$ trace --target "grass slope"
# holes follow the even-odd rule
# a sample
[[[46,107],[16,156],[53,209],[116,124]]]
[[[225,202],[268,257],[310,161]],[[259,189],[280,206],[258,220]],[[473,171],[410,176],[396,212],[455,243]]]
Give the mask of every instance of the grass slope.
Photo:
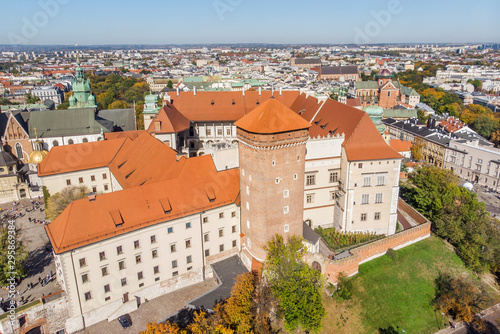
[[[349,317],[358,320],[356,324],[345,322],[345,326],[358,329],[362,328],[365,333],[376,333],[379,328],[385,328],[389,326],[399,326],[400,333],[404,328],[406,333],[433,333],[437,331],[441,321],[441,315],[435,312],[432,303],[434,296],[434,281],[440,271],[445,271],[456,275],[465,274],[470,274],[459,257],[439,238],[433,236],[424,240],[397,251],[395,259],[384,256],[361,265],[358,273],[353,279],[353,298],[347,302],[340,302],[351,313]],[[334,308],[338,312],[338,306],[334,307],[330,304],[327,308],[327,313],[325,331],[329,333],[349,332],[349,328],[340,328],[331,325],[339,323]]]

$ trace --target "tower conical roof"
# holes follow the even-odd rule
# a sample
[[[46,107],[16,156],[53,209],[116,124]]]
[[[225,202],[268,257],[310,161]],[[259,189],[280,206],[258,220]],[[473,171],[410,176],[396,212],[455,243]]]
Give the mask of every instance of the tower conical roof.
[[[292,131],[309,128],[311,124],[298,115],[296,113],[276,99],[270,98],[262,104],[240,119],[234,124],[238,127],[246,131],[254,133],[264,134],[279,133]]]

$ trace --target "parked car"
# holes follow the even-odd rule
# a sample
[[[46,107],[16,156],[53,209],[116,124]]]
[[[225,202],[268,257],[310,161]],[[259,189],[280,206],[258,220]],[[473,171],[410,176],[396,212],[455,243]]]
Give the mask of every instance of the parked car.
[[[131,326],[132,324],[131,318],[130,318],[129,314],[125,314],[123,315],[118,317],[118,320],[120,324],[123,328],[127,328]]]

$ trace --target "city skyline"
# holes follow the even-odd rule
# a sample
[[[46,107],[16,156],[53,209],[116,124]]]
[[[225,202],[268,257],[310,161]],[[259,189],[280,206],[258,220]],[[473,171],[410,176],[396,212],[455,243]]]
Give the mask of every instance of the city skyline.
[[[140,6],[131,1],[116,1],[100,2],[93,0],[87,1],[84,7],[79,3],[68,0],[45,0],[20,3],[12,2],[4,5],[5,12],[17,14],[7,16],[0,23],[0,44],[51,45],[194,44],[264,43],[271,44],[366,44],[389,43],[477,43],[498,42],[500,35],[500,24],[494,17],[500,10],[500,3],[492,1],[482,1],[477,5],[472,6],[469,0],[454,1],[452,6],[447,2],[396,0],[380,2],[359,1],[357,6],[343,2],[323,3],[317,0],[310,1],[306,6],[300,1],[276,1],[272,3],[257,1],[229,0],[168,2],[152,1]],[[488,24],[478,24],[473,22],[488,22]]]

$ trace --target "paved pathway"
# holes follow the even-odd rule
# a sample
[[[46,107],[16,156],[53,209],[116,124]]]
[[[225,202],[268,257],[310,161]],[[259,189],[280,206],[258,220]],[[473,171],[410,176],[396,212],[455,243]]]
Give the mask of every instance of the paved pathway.
[[[77,332],[79,334],[95,334],[112,333],[135,334],[146,329],[147,323],[152,322],[160,322],[166,317],[174,314],[184,308],[190,300],[211,290],[217,286],[213,278],[207,280],[156,298],[140,305],[139,309],[129,314],[132,320],[132,326],[124,330],[116,319],[110,322],[105,320],[89,327],[87,329]]]
[[[15,224],[17,231],[17,237],[20,238],[29,253],[25,266],[27,273],[27,277],[23,279],[16,289],[20,293],[13,299],[22,305],[42,297],[61,290],[55,282],[55,267],[51,251],[51,247],[43,224],[37,224],[33,222],[29,222],[29,217],[33,220],[41,220],[45,219],[45,212],[38,209],[27,213],[25,211],[33,206],[29,199],[23,199],[18,205],[14,206],[13,203],[5,203],[0,205],[2,217],[13,209],[23,215],[22,217],[15,219]],[[38,278],[44,278],[52,272],[54,275],[49,283],[43,286],[39,283]],[[8,291],[0,288],[0,297],[3,301],[7,301]],[[36,201],[43,210],[43,198]],[[28,283],[32,283],[33,287],[28,290]]]

